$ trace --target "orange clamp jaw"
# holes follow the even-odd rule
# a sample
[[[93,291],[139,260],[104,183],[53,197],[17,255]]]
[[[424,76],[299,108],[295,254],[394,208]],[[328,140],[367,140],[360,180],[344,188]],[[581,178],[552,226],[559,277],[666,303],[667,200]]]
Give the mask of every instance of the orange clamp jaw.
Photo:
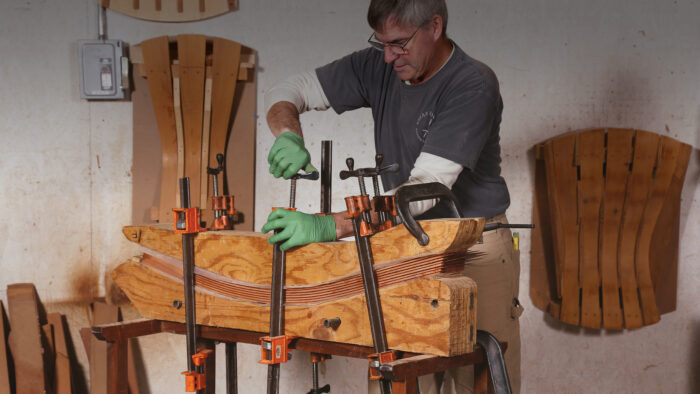
[[[379,366],[384,363],[395,361],[397,358],[395,351],[388,351],[386,352],[373,354],[368,357],[369,363],[370,361],[369,376],[370,380],[377,380],[381,378],[381,374],[379,371]]]
[[[353,219],[362,216],[365,218],[370,218],[369,213],[371,209],[370,199],[368,195],[360,195],[347,197],[345,199],[348,214],[346,219]],[[372,223],[367,221],[368,220],[361,220],[359,224],[360,228],[360,236],[372,236],[376,231]]]
[[[181,373],[185,376],[185,386],[186,384],[185,392],[195,392],[206,388],[206,374],[193,371],[186,371]],[[202,366],[206,361],[207,357],[213,352],[211,349],[205,349],[191,356],[195,366],[198,367]]]
[[[207,229],[200,227],[200,212],[199,208],[173,208],[174,218],[174,232],[180,234],[192,234],[204,231]]]
[[[272,337],[264,337],[260,338],[261,344],[261,358],[260,363],[269,365],[283,363],[289,361],[288,344],[296,337],[283,335],[282,336]]]

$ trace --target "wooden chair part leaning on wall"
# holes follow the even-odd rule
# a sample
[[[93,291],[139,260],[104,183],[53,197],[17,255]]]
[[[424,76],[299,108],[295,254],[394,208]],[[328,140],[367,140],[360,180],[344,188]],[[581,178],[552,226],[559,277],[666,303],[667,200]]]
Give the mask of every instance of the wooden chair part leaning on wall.
[[[680,213],[680,196],[692,147],[668,137],[641,130],[615,129],[594,129],[558,136],[536,146],[536,176],[533,217],[537,227],[533,235],[531,272],[531,297],[535,305],[565,323],[586,327],[618,330],[637,328],[659,322],[661,313],[675,311]]]
[[[217,168],[216,153],[226,153],[228,137],[233,122],[234,97],[237,91],[237,82],[248,80],[249,70],[253,68],[254,55],[242,53],[242,47],[239,43],[216,37],[209,39],[203,35],[182,34],[172,42],[167,35],[147,40],[132,48],[132,61],[139,65],[139,73],[146,77],[156,120],[162,154],[160,190],[157,219],[160,223],[171,223],[173,218],[171,209],[180,206],[177,179],[186,176],[190,178],[191,196],[191,206],[203,208],[203,220],[209,212],[205,211],[213,194],[210,178],[207,174],[207,166]],[[254,159],[254,153],[247,153],[231,160]],[[246,133],[245,140],[253,141],[254,129],[250,128]],[[252,218],[252,210],[246,210],[248,215]],[[244,136],[234,135],[237,140]],[[238,166],[245,169],[250,166]]]

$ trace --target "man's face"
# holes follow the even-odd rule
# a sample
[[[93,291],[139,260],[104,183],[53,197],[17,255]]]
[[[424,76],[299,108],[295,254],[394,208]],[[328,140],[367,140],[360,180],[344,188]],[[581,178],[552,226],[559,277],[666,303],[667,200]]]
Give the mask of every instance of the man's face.
[[[398,54],[389,47],[385,47],[384,54],[385,63],[392,64],[395,71],[400,79],[406,81],[413,83],[419,83],[431,76],[434,71],[430,61],[435,44],[435,40],[431,26],[420,27],[400,25],[396,23],[390,18],[384,24],[382,29],[375,32],[375,38],[385,44],[393,44],[396,46],[402,46],[406,52],[405,54]]]

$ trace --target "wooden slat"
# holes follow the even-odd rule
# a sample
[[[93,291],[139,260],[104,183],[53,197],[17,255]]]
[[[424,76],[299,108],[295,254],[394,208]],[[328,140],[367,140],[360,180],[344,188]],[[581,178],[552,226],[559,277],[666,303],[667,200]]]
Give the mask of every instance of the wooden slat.
[[[30,394],[43,394],[49,390],[49,384],[46,380],[43,355],[46,353],[42,343],[42,336],[39,318],[39,299],[33,284],[25,283],[8,285],[7,290],[8,306],[11,329],[10,339],[15,371],[15,382],[17,393]]]
[[[207,161],[208,163],[209,154],[211,131],[212,90],[212,74],[211,67],[206,67],[205,81],[204,110],[202,132],[201,159],[200,180],[201,184],[200,189],[201,196],[199,205],[201,209],[206,209],[208,206],[208,192],[209,178]],[[214,160],[212,168],[216,168],[218,163]]]
[[[99,340],[93,336],[90,339],[90,394],[110,394],[108,385],[109,381],[108,376],[110,372],[108,366],[108,343]],[[92,324],[95,325],[110,323],[118,321],[118,307],[113,305],[109,305],[103,302],[93,302],[93,319]]]
[[[72,394],[71,381],[71,373],[69,353],[66,336],[66,332],[62,315],[55,313],[48,313],[47,320],[53,327],[54,332],[55,354],[55,369],[54,380],[55,394]]]
[[[2,301],[0,299],[0,394],[11,394],[11,390],[9,370],[7,339],[8,330],[5,311]]]
[[[190,178],[190,202],[192,207],[200,207],[200,200],[202,135],[205,76],[205,60],[206,38],[202,35],[183,34],[177,36],[178,50],[178,57],[180,68],[180,81],[184,134],[185,158],[185,176]]]
[[[675,171],[680,149],[680,142],[667,137],[662,137],[659,144],[659,152],[654,173],[653,183],[650,188],[646,204],[641,220],[635,255],[635,265],[643,316],[644,324],[649,325],[659,321],[660,317],[655,298],[651,274],[649,254],[652,248],[657,246],[652,244],[652,235],[657,223]]]
[[[177,182],[177,135],[174,115],[172,81],[170,63],[169,41],[167,35],[143,41],[141,45],[143,53],[145,68],[161,141],[162,159],[159,217],[160,223],[173,223],[172,210],[176,205],[176,197],[178,189]]]
[[[53,388],[55,387],[55,364],[56,358],[55,347],[54,328],[52,324],[43,324],[42,329],[44,345],[44,370],[49,391],[49,392],[53,392]]]
[[[635,253],[638,234],[644,208],[651,183],[650,175],[656,161],[658,145],[658,135],[637,129],[635,137],[633,163],[626,194],[623,212],[623,217],[618,250],[619,255],[618,259],[625,323],[625,328],[632,329],[643,326],[643,321],[638,294],[638,284],[635,268]]]
[[[578,133],[578,158],[580,169],[580,184],[578,188],[579,218],[580,223],[579,244],[579,262],[581,285],[581,326],[600,329],[601,321],[600,302],[599,298],[600,276],[598,261],[600,210],[603,193],[604,182],[603,173],[605,145],[605,130],[599,129]]]
[[[268,236],[258,233],[239,231],[200,232],[195,239],[195,259],[197,267],[244,282],[269,285],[272,259],[272,246],[267,243]],[[420,246],[404,226],[397,226],[374,235],[371,239],[375,265],[405,258],[465,250],[478,241],[483,228],[484,219],[438,219],[419,222],[432,241],[426,246]],[[360,271],[355,243],[346,241],[315,243],[288,250],[286,254],[286,285],[312,284],[327,281]],[[172,227],[158,226],[127,226],[122,230],[127,239],[172,257],[181,258],[181,236],[173,232]]]
[[[678,271],[678,243],[679,237],[681,193],[692,149],[691,145],[681,144],[676,169],[669,187],[668,194],[652,237],[654,247],[650,250],[650,267],[654,284],[654,290],[659,310],[662,314],[676,310]]]
[[[618,273],[618,238],[621,224],[622,212],[630,165],[632,161],[632,145],[634,134],[634,130],[618,129],[609,129],[607,135],[606,175],[601,227],[600,246],[600,259],[602,290],[603,327],[607,329],[623,330],[623,318],[620,300]]]
[[[231,115],[234,97],[236,93],[237,81],[239,72],[241,56],[241,45],[236,42],[220,38],[214,36],[212,54],[212,75],[213,81],[211,111],[211,130],[208,151],[207,161],[210,167],[217,167],[216,154],[221,153],[226,155],[226,151],[231,121]],[[207,190],[209,196],[213,195],[213,190],[211,185]],[[224,189],[223,182],[220,187],[223,195]]]
[[[474,329],[476,304],[476,286],[471,279],[459,276],[420,279],[380,289],[380,295],[385,321],[388,344],[391,349],[447,356],[467,353],[472,350],[473,342],[469,334]],[[362,345],[372,345],[372,337],[363,293],[349,298],[313,305],[295,305],[285,307],[285,333],[289,335]],[[184,308],[177,309],[173,307],[173,300],[184,300],[183,285],[132,260],[120,265],[113,271],[112,276],[143,317],[184,322]],[[236,301],[198,290],[196,295],[197,319],[198,324],[258,331],[266,331],[269,327],[269,308],[260,304]],[[323,319],[336,317],[341,318],[341,324],[337,329],[323,328]]]
[[[576,134],[571,134],[551,140],[545,146],[545,159],[547,163],[547,180],[550,191],[551,214],[554,224],[556,248],[555,255],[560,274],[562,304],[560,320],[570,324],[578,325],[580,320],[579,297],[579,291],[580,285],[578,273],[578,246],[579,229],[577,221],[577,169],[574,162]]]
[[[175,64],[171,66],[173,81],[173,99],[175,123],[176,127],[177,149],[177,179],[181,178],[185,176],[185,155],[184,136],[183,119],[181,101],[180,76],[179,65]],[[177,207],[181,207],[180,195],[177,193],[176,202],[177,200]]]

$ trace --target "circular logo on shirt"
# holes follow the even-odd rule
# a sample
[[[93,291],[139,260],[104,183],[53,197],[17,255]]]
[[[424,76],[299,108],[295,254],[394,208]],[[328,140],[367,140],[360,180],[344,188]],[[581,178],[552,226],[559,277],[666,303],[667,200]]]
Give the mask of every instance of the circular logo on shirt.
[[[430,131],[430,127],[433,122],[435,117],[433,111],[427,111],[420,114],[417,119],[415,132],[417,137],[421,142],[425,142],[426,139]]]

